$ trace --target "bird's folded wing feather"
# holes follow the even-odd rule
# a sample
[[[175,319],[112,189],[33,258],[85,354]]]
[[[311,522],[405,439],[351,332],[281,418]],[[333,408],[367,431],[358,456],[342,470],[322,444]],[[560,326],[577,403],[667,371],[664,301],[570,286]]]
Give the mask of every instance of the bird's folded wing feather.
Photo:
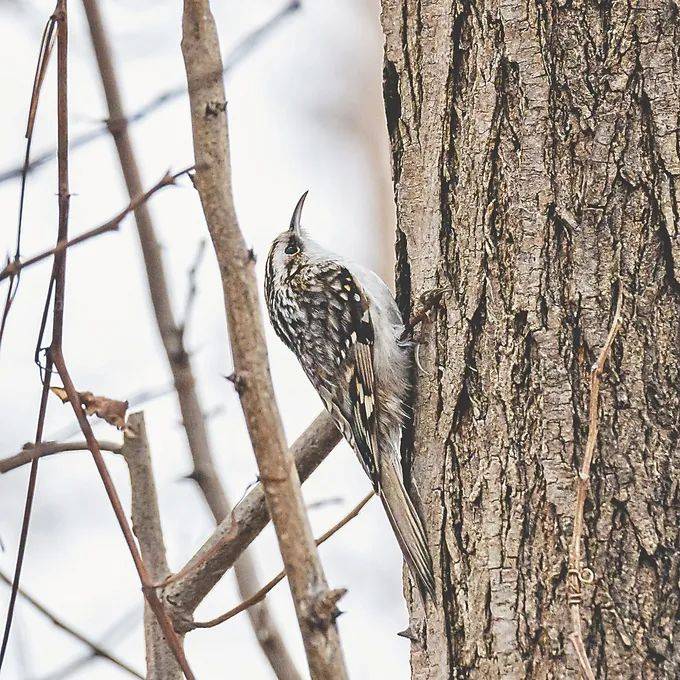
[[[370,313],[369,301],[364,291],[347,268],[340,267],[332,285],[341,307],[341,326],[339,330],[342,338],[337,359],[337,375],[343,377],[333,385],[327,385],[327,389],[320,391],[326,403],[331,402],[329,409],[357,454],[377,492],[379,485],[379,468],[375,403],[376,387],[373,358],[374,340],[374,331]]]

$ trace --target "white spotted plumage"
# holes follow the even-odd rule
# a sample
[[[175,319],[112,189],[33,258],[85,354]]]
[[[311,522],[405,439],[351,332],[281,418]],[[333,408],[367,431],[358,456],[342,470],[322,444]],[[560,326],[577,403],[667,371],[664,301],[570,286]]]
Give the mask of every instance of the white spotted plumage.
[[[289,228],[274,240],[266,264],[265,293],[270,319],[277,334],[294,353],[343,435],[351,445],[382,501],[405,558],[422,591],[434,596],[434,581],[432,563],[422,522],[404,485],[399,452],[405,405],[408,396],[412,356],[410,343],[402,342],[403,322],[391,292],[376,274],[358,265],[347,262],[313,242],[300,228],[300,216],[306,193],[297,204]]]

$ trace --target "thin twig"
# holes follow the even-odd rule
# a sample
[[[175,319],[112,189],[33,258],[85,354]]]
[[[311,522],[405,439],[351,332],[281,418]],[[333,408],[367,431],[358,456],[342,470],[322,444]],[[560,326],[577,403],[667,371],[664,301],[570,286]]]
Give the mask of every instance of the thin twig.
[[[34,126],[42,86],[54,43],[56,19],[52,14],[47,22],[42,36],[34,78],[25,135],[26,141],[24,160],[23,164],[19,171],[21,182],[14,261],[18,261],[21,256],[21,250],[23,219],[23,213]],[[18,291],[20,278],[17,274],[11,276],[0,323],[0,349],[2,342],[11,307]]]
[[[146,104],[128,116],[110,117],[103,125],[73,138],[70,144],[70,151],[78,149],[116,130],[128,127],[133,124],[137,123],[164,106],[187,94],[186,86],[182,84],[169,89],[157,95]],[[261,26],[248,35],[225,57],[222,75],[226,75],[256,48],[272,31],[280,25],[285,18],[300,8],[301,4],[300,0],[291,0]],[[26,167],[29,172],[53,160],[57,151],[53,148],[44,151],[37,155]],[[23,166],[19,166],[0,173],[0,183],[22,176]]]
[[[75,442],[63,442],[47,441],[39,444],[29,444],[24,446],[21,451],[12,456],[0,460],[0,474],[3,474],[29,463],[34,460],[59,453],[71,451],[84,451],[89,450],[89,446],[87,442],[83,441]],[[101,450],[110,452],[119,453],[122,445],[115,442],[102,440],[98,442]]]
[[[194,680],[194,676],[187,662],[182,645],[155,591],[152,581],[139,551],[116,490],[105,464],[99,446],[84,412],[78,395],[66,366],[62,348],[66,261],[66,250],[63,246],[54,256],[54,317],[51,344],[48,355],[60,376],[72,407],[89,447],[141,581],[143,592],[162,629],[168,644],[188,680]],[[69,185],[68,162],[68,102],[67,98],[68,58],[68,28],[66,0],[59,0],[56,13],[58,21],[57,54],[58,63],[57,84],[57,133],[59,229],[58,242],[68,243]]]
[[[6,614],[2,642],[0,646],[0,671],[7,653],[25,553],[37,481],[39,462],[36,458],[31,464],[17,552],[9,602]],[[57,18],[56,13],[58,5],[48,21],[43,35],[29,109],[29,114],[26,133],[27,143],[22,179],[15,260],[20,257],[22,222],[28,160],[30,156],[30,147],[41,88],[52,48]],[[43,434],[52,365],[51,360],[48,356],[44,369],[44,378],[41,393],[35,439],[36,445],[40,444]],[[58,265],[54,260],[43,310],[36,346],[36,357],[42,344]],[[0,346],[6,326],[10,309],[19,286],[19,275],[11,276],[0,326]],[[61,310],[55,310],[54,315],[61,314]]]
[[[205,622],[195,622],[191,625],[195,628],[208,628],[216,626],[226,621],[254,605],[263,600],[270,591],[281,581],[285,578],[286,572],[282,570],[256,593],[252,596],[227,612],[215,618]],[[327,540],[354,518],[358,515],[365,505],[370,501],[374,494],[373,491],[366,496],[348,513],[332,527],[316,540],[316,545],[319,546]]]
[[[6,656],[19,586],[28,534],[35,490],[37,482],[38,464],[39,458],[32,460],[27,489],[16,561],[9,603],[5,619],[2,643],[0,650],[0,671]],[[49,392],[49,381],[52,370],[52,361],[48,358],[45,368],[45,380],[42,389],[35,440],[37,445],[41,443],[47,406],[47,399]]]
[[[569,553],[567,599],[571,614],[572,632],[570,637],[578,659],[582,674],[586,680],[596,680],[592,670],[583,641],[580,608],[582,597],[581,585],[593,583],[593,575],[591,570],[581,566],[581,544],[584,516],[584,507],[589,488],[590,469],[597,440],[599,420],[599,396],[601,377],[614,340],[620,328],[623,296],[623,286],[620,281],[615,313],[607,338],[596,363],[592,367],[590,376],[589,419],[587,439],[581,468],[578,476],[573,529]]]
[[[135,606],[106,629],[98,636],[100,640],[104,640],[109,644],[113,644],[134,632],[136,623],[139,616],[139,607]],[[33,680],[62,680],[70,675],[98,658],[97,654],[90,650],[58,668],[39,678]]]
[[[183,336],[186,332],[190,318],[196,299],[198,290],[197,287],[197,278],[198,270],[205,254],[206,246],[206,240],[202,239],[199,243],[196,254],[187,275],[188,283],[187,295],[184,307],[184,312],[181,318],[180,327]]]
[[[17,259],[7,264],[0,274],[0,282],[8,277],[14,276],[24,269],[51,256],[56,255],[73,246],[105,233],[117,230],[121,222],[133,211],[148,200],[157,192],[163,188],[174,184],[178,178],[193,170],[192,166],[173,174],[168,172],[154,185],[147,191],[133,199],[126,207],[110,220],[71,239],[62,239],[52,248],[44,251],[23,261]]]
[[[143,676],[122,660],[112,654],[95,642],[78,632],[45,607],[33,597],[21,588],[19,588],[19,592],[23,598],[42,614],[46,617],[57,627],[88,647],[94,656],[102,658],[107,660],[133,676],[143,680]],[[5,573],[0,570],[0,580],[11,586],[12,581]]]

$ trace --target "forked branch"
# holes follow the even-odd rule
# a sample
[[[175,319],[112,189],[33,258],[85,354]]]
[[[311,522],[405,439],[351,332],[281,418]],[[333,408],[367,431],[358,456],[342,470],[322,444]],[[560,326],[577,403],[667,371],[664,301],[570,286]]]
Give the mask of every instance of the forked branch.
[[[91,452],[138,573],[144,594],[159,623],[168,644],[188,680],[194,680],[194,676],[185,657],[182,645],[157,595],[132,533],[113,482],[108,472],[98,443],[83,410],[78,393],[68,372],[62,349],[63,329],[63,314],[65,297],[66,249],[62,247],[54,256],[54,315],[51,344],[48,353],[48,361],[53,363],[60,376],[72,407]],[[68,152],[68,25],[66,0],[59,0],[55,14],[57,21],[57,53],[58,71],[57,75],[58,203],[59,212],[58,243],[68,242],[69,192]]]
[[[227,612],[215,618],[205,622],[194,622],[191,624],[192,628],[208,628],[216,626],[230,619],[258,603],[262,601],[271,590],[280,582],[285,578],[286,572],[282,570],[256,593],[252,596]],[[345,516],[316,540],[316,545],[319,546],[331,537],[358,515],[361,511],[374,495],[373,491],[367,495],[348,512]]]
[[[253,263],[238,225],[232,194],[225,92],[221,75],[222,65],[217,31],[208,0],[184,0],[182,49],[187,75],[195,159],[197,167],[195,180],[221,272],[223,292],[235,373],[241,386],[239,393],[266,498],[286,570],[312,678],[346,678],[347,674],[332,609],[317,606],[328,601],[330,594],[304,505],[297,470],[287,446],[271,380]]]
[[[192,358],[186,347],[185,336],[186,325],[196,293],[195,274],[202,248],[189,276],[189,291],[183,317],[178,321],[173,308],[161,249],[158,240],[156,226],[147,205],[142,203],[133,210],[144,261],[150,295],[156,322],[172,375],[182,421],[194,467],[194,476],[217,523],[221,522],[231,509],[229,500],[217,473],[207,426],[196,383]],[[111,45],[98,0],[83,0],[97,65],[108,109],[109,121],[124,121],[126,116]],[[265,604],[249,611],[256,638],[279,680],[302,680]],[[110,124],[109,129],[115,144],[120,165],[130,198],[142,193],[141,173],[132,138],[126,125]],[[249,554],[244,554],[234,568],[240,593],[244,599],[259,588],[255,564]]]

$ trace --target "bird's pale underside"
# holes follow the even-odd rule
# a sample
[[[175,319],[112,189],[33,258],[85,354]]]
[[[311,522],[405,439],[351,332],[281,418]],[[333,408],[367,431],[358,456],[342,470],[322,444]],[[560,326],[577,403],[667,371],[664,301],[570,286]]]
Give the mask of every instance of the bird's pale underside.
[[[422,522],[404,485],[399,451],[405,404],[408,395],[412,354],[411,345],[400,340],[403,324],[398,308],[389,289],[377,275],[326,250],[310,239],[299,225],[305,193],[296,206],[289,228],[274,240],[266,264],[265,293],[270,319],[279,338],[294,352],[336,424],[352,447],[382,501],[406,561],[421,591],[434,597],[434,579],[431,559]]]

